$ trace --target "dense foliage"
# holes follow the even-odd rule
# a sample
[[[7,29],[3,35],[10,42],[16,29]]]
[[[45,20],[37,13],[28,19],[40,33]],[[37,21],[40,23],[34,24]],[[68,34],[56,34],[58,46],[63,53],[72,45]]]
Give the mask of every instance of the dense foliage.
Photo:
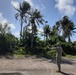
[[[63,49],[66,54],[76,55],[76,41],[72,42],[71,41],[70,37],[75,33],[75,28],[76,30],[74,23],[67,17],[69,16],[64,16],[61,20],[56,22],[56,23],[57,24],[52,27],[51,28],[49,24],[46,23],[48,22],[44,20],[42,14],[41,16],[41,12],[39,10],[35,9],[36,10],[31,10],[31,9],[30,5],[26,2],[22,2],[24,3],[20,3],[20,9],[17,9],[15,8],[18,12],[15,16],[17,20],[18,15],[19,17],[20,15],[21,25],[20,23],[21,27],[20,34],[20,39],[19,39],[13,35],[10,31],[10,28],[8,27],[8,23],[6,24],[5,22],[4,26],[0,21],[0,55],[5,54],[29,54],[40,55],[46,57],[48,57],[55,56],[56,52],[55,50],[50,50],[51,47],[55,47],[55,46],[57,42],[61,42],[61,45]],[[39,32],[41,33],[39,34],[38,29],[38,25],[40,28],[40,25],[43,25],[43,32]],[[40,34],[42,35],[47,39],[42,39],[39,37]],[[23,23],[27,23],[24,25],[27,25],[23,27]],[[65,40],[68,38],[68,41]]]

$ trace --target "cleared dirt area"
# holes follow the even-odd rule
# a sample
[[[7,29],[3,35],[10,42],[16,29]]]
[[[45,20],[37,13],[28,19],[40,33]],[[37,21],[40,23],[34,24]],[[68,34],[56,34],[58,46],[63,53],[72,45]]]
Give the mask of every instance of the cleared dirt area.
[[[42,58],[38,58],[33,56],[33,57],[18,58],[9,59],[5,58],[0,58],[0,75],[76,75],[76,59],[73,59],[63,58],[62,63],[61,67],[62,65],[62,72],[60,73],[55,72],[57,71],[57,67],[55,62],[55,58],[47,59],[40,57]]]

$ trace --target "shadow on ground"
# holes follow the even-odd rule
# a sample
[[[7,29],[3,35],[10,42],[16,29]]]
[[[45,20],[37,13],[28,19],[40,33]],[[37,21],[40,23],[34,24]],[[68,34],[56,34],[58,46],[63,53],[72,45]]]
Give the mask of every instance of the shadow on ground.
[[[74,64],[73,61],[74,60],[62,59],[62,64],[70,64],[70,65]]]
[[[20,73],[0,73],[0,75],[23,75]]]
[[[60,72],[62,75],[75,75],[71,73],[70,73]]]
[[[51,63],[52,62],[56,64],[56,57],[47,58],[41,57],[40,58],[39,56],[35,58],[39,58],[43,60],[41,61],[49,61]],[[62,64],[68,64],[73,65],[71,64],[76,64],[76,63],[72,62],[75,60],[70,59],[66,58],[68,59],[65,58],[62,58]]]
[[[62,58],[62,59],[61,63],[64,64],[70,64],[71,65],[76,63],[72,62],[75,60],[70,59],[66,58],[68,59]],[[50,62],[56,63],[56,58],[52,58],[50,59],[51,61]]]

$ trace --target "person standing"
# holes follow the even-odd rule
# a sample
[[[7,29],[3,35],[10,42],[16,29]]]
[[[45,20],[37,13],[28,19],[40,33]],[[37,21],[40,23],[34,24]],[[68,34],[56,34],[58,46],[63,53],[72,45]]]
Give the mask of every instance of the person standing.
[[[59,42],[55,45],[57,46],[50,49],[55,49],[56,51],[56,61],[58,69],[57,73],[58,72],[61,72],[61,62],[62,54],[63,50]]]
[[[62,54],[63,50],[60,44],[61,43],[57,43],[56,48],[56,53],[57,51],[56,56],[56,60],[58,68],[58,71],[56,72],[61,72],[61,62]]]

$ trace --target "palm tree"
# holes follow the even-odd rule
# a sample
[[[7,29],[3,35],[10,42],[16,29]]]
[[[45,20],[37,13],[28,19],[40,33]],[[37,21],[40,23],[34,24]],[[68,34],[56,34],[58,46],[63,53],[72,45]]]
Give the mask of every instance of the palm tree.
[[[45,25],[43,29],[44,34],[46,38],[46,40],[47,40],[50,34],[51,30],[49,25]]]
[[[65,37],[68,38],[68,42],[72,42],[71,41],[70,37],[75,33],[76,33],[74,30],[75,30],[74,23],[71,21],[69,21],[68,26],[65,32],[66,33]]]
[[[19,4],[19,9],[14,7],[16,11],[17,9],[18,13],[15,14],[15,17],[18,21],[18,17],[20,17],[20,24],[21,22],[20,26],[21,24],[20,36],[20,41],[22,37],[22,33],[23,29],[22,31],[23,23],[24,22],[28,22],[26,20],[27,16],[28,15],[26,15],[28,11],[30,8],[29,2],[28,4],[26,1],[22,1],[24,2]]]
[[[23,40],[22,44],[24,47],[26,43],[27,46],[29,42],[29,48],[31,45],[31,35],[30,30],[28,26],[25,26],[23,29],[23,34],[22,38]],[[29,41],[28,42],[28,40],[29,40]]]
[[[27,26],[26,25],[23,29],[23,38],[24,40],[28,38],[29,38],[30,34],[31,35],[30,31],[31,33],[31,29]]]
[[[40,12],[40,10],[39,12],[36,8],[33,12],[33,9],[30,13],[30,16],[28,25],[32,27],[31,28],[32,32],[31,31],[32,35],[31,34],[32,38],[31,43],[31,48],[33,45],[33,40],[35,35],[37,35],[37,30],[38,32],[37,27],[38,26],[40,25],[38,24],[43,24],[44,19],[41,17],[43,17]]]
[[[68,38],[68,42],[71,42],[71,39],[70,38],[74,32],[75,27],[74,23],[70,20],[69,20],[68,16],[64,16],[62,20],[61,21],[62,26],[64,33],[63,31],[63,36],[66,38]]]
[[[43,34],[45,42],[44,47],[47,43],[47,41],[50,36],[51,29],[50,26],[45,23],[45,26],[43,28]]]
[[[71,42],[70,36],[71,37],[73,33],[75,33],[74,29],[75,30],[76,29],[74,23],[70,20],[69,20],[68,16],[65,16],[61,19],[63,20],[58,21],[59,24],[57,25],[58,29],[61,28],[62,30],[62,36],[64,40],[67,38],[68,38],[68,42]]]

